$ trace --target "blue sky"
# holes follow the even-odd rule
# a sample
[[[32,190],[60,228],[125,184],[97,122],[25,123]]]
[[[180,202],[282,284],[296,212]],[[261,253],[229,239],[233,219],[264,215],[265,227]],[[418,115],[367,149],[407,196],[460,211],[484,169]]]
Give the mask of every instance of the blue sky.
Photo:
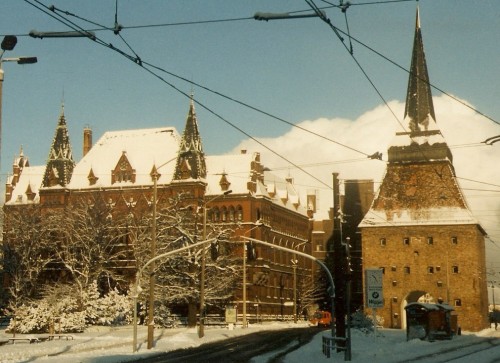
[[[118,22],[125,27],[120,34],[132,49],[110,30],[96,32],[99,39],[162,69],[293,123],[301,125],[367,154],[377,151],[386,153],[388,140],[401,129],[408,74],[384,58],[409,69],[415,23],[416,1],[393,1],[353,0],[347,14],[355,58],[383,98],[393,107],[392,114],[331,29],[317,18],[262,22],[251,19],[255,12],[293,12],[310,9],[305,0],[118,0]],[[325,143],[290,126],[157,70],[151,70],[182,92],[176,90],[125,57],[88,39],[35,39],[25,36],[31,31],[67,31],[67,27],[31,5],[35,0],[2,0],[0,7],[0,36],[11,34],[19,36],[16,48],[3,57],[38,56],[38,64],[21,66],[14,63],[4,63],[1,175],[2,185],[21,144],[32,165],[45,164],[63,100],[75,159],[80,160],[82,153],[82,131],[85,125],[93,128],[94,142],[107,130],[172,126],[182,132],[189,105],[188,95],[193,91],[196,101],[211,109],[211,113],[198,104],[196,108],[206,154],[227,153],[243,147],[264,152],[228,123],[259,139],[298,165],[319,164],[306,170],[323,180],[323,185],[305,178],[283,160],[267,151],[265,165],[292,174],[303,187],[326,191],[322,201],[329,206],[331,193],[324,185],[331,182],[331,171],[341,171],[341,178],[372,178],[377,182],[381,180],[384,163],[374,167],[345,161],[365,157],[337,145]],[[432,84],[489,116],[493,121],[476,114],[437,90],[432,91],[439,101],[436,108],[437,121],[450,145],[473,145],[452,148],[458,177],[476,180],[465,187],[473,210],[497,244],[488,243],[500,256],[500,200],[499,173],[494,166],[500,162],[499,144],[486,148],[477,145],[486,138],[500,134],[499,71],[500,2],[496,0],[420,0],[419,4],[425,51]],[[83,0],[47,1],[43,2],[110,28],[114,26],[115,0]],[[325,12],[335,26],[346,33],[346,19],[338,8],[328,7]],[[66,17],[88,30],[99,27],[71,17]],[[137,28],[128,27],[191,22],[203,23]],[[329,7],[326,2],[315,0],[316,6]],[[207,23],[203,21],[231,19],[239,20]],[[349,46],[349,39],[344,35],[344,44]]]
[[[248,20],[121,30],[121,35],[142,59],[187,79],[271,113],[293,123],[320,117],[339,117],[354,118],[382,102],[331,29],[317,18],[263,22]],[[23,0],[4,0],[0,6],[0,35],[18,34],[18,44],[14,51],[6,53],[5,57],[35,55],[40,61],[35,65],[4,64],[5,78],[3,96],[2,165],[8,165],[21,144],[34,164],[43,163],[48,153],[63,96],[76,159],[81,157],[81,131],[84,125],[92,126],[96,140],[105,130],[170,125],[182,130],[188,106],[187,98],[119,54],[86,39],[35,39],[24,36],[31,30],[47,31],[68,30],[65,26]],[[500,121],[497,86],[499,82],[498,62],[500,50],[498,46],[500,3],[494,0],[475,2],[456,0],[421,0],[420,6],[425,47],[430,63],[431,81],[440,88],[470,102],[481,111]],[[268,1],[120,0],[118,4],[118,22],[124,26],[148,25],[251,17],[256,11],[287,12],[309,9],[305,0]],[[416,5],[415,1],[370,5],[357,5],[367,1],[353,1],[347,12],[351,35],[405,68],[409,67]],[[182,91],[189,94],[193,90],[197,99],[227,120],[254,136],[275,137],[288,130],[288,126],[211,94],[197,87],[158,72]],[[408,74],[354,42],[354,55],[386,100],[404,100]],[[201,107],[197,108],[206,153],[218,153],[228,151],[246,137]],[[115,0],[83,1],[43,2],[110,28],[114,23]],[[96,33],[100,38],[131,54],[126,44],[110,31]],[[345,19],[339,9],[325,9],[333,23],[345,31]],[[68,18],[87,28],[97,27],[70,17]],[[317,6],[329,6],[317,0]]]

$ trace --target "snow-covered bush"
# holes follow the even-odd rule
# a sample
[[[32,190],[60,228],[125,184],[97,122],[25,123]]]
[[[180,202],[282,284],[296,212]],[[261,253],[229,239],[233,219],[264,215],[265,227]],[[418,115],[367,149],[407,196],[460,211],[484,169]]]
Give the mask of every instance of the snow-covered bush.
[[[364,315],[366,314],[363,311],[359,310],[352,314],[351,317],[351,327],[358,329],[366,333],[373,332],[374,330],[373,316]],[[381,319],[378,315],[377,318],[377,327],[379,324],[379,319]]]
[[[17,333],[39,333],[56,332],[60,333],[81,332],[87,325],[120,325],[130,323],[132,316],[132,310],[129,297],[121,295],[115,290],[110,291],[107,295],[100,296],[98,290],[97,283],[92,283],[84,293],[79,293],[78,289],[68,285],[60,285],[47,288],[43,299],[28,302],[12,311],[15,318],[11,320],[8,331],[13,331],[14,327]]]

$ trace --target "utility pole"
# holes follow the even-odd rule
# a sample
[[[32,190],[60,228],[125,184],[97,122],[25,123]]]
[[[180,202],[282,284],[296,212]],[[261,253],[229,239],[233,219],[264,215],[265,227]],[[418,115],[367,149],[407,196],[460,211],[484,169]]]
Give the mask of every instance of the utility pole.
[[[337,351],[345,350],[346,324],[345,318],[346,312],[346,302],[345,259],[345,248],[342,242],[342,221],[340,201],[340,193],[338,173],[333,173],[333,197],[334,217],[333,239],[334,269],[333,274],[335,289],[335,323],[337,343]]]

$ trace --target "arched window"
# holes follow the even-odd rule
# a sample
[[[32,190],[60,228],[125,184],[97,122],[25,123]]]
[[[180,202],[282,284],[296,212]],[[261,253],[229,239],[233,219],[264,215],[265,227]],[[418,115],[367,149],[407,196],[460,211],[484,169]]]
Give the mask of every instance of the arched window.
[[[229,211],[228,214],[229,212],[228,218],[229,216],[229,221],[233,222],[235,219],[235,208],[232,206],[229,207]]]
[[[221,208],[221,220],[222,222],[226,222],[227,220],[227,209],[225,206]]]
[[[237,220],[238,221],[242,221],[243,219],[243,211],[241,206],[239,205],[238,204],[236,212]]]
[[[213,210],[213,217],[212,221],[215,222],[219,222],[220,220],[220,211],[218,207],[215,207],[211,210]]]

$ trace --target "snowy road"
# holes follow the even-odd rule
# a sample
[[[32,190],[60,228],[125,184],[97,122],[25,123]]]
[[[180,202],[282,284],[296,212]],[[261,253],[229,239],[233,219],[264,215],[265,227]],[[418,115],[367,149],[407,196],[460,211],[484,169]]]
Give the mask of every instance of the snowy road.
[[[281,357],[309,342],[320,330],[313,328],[310,329],[298,328],[296,329],[286,329],[278,331],[262,331],[217,342],[209,343],[195,348],[183,349],[146,358],[137,361],[137,362],[152,363],[166,362],[173,363],[183,363],[187,362],[194,363],[200,362],[207,363],[236,363],[255,362],[254,357],[266,355],[265,361],[270,363],[279,362]]]

